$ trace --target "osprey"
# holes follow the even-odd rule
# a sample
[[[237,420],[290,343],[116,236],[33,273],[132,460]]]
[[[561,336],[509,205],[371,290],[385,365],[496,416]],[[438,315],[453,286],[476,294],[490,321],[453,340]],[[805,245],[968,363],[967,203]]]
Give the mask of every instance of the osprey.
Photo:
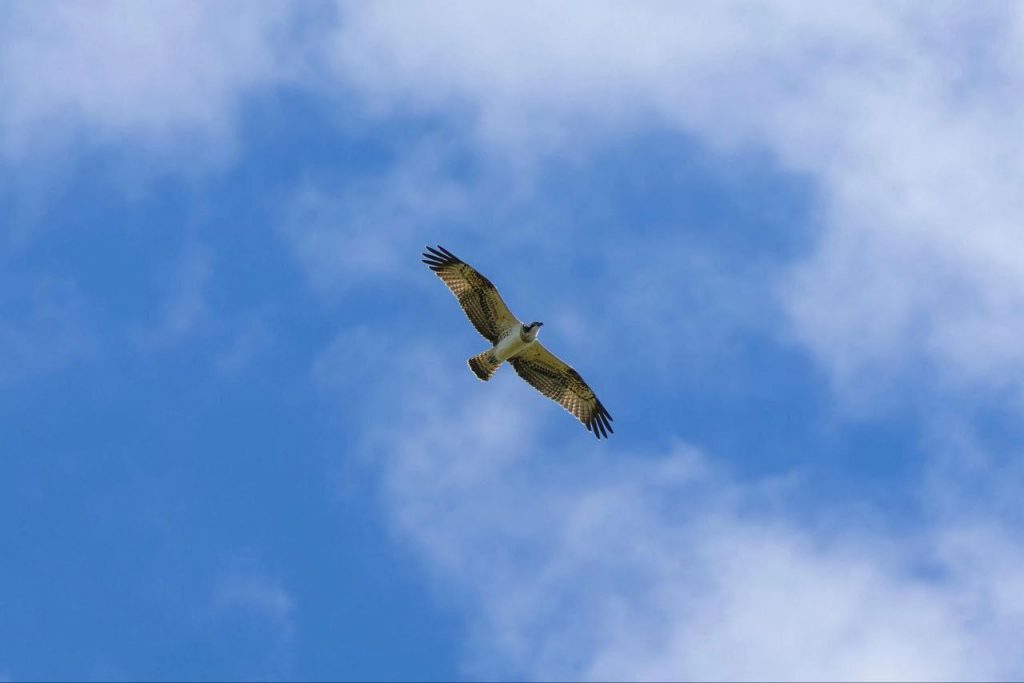
[[[536,340],[542,322],[522,323],[511,312],[492,283],[477,271],[439,245],[437,249],[428,246],[423,254],[423,262],[438,275],[456,297],[468,318],[478,332],[492,344],[492,348],[467,360],[469,367],[480,380],[488,381],[504,361],[508,361],[519,376],[546,396],[557,402],[578,419],[599,439],[613,431],[610,424],[612,418],[591,389],[575,370],[555,356]]]

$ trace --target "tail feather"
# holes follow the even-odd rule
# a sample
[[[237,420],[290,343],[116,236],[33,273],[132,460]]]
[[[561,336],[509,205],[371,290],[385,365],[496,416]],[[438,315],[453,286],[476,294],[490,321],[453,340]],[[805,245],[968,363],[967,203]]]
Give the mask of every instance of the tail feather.
[[[474,374],[483,381],[488,381],[501,365],[501,362],[495,360],[490,350],[488,350],[469,359],[467,363]]]

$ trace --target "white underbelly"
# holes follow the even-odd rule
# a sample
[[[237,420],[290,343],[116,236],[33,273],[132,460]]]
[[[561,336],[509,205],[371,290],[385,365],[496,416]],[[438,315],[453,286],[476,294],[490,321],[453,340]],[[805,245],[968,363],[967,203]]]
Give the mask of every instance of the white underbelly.
[[[533,342],[524,342],[518,329],[514,329],[499,341],[495,347],[494,354],[497,361],[505,361],[520,352]]]

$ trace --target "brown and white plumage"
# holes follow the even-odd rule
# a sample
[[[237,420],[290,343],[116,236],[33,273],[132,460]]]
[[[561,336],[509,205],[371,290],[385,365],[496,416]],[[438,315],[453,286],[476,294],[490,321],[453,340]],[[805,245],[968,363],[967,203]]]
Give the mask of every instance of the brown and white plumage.
[[[611,416],[578,372],[555,356],[535,339],[542,323],[536,322],[526,326],[513,315],[494,286],[486,277],[439,245],[435,248],[427,247],[422,259],[441,279],[457,298],[466,315],[479,333],[492,343],[493,347],[467,361],[471,369],[482,381],[487,381],[504,361],[509,361],[518,375],[543,394],[558,403],[577,418],[599,439],[612,433]]]
[[[498,342],[503,332],[519,324],[519,320],[511,312],[492,283],[487,278],[439,245],[437,249],[426,246],[423,261],[448,287],[458,300],[468,318],[480,334],[494,345]]]
[[[546,396],[558,403],[578,419],[599,438],[613,432],[610,422],[612,418],[595,394],[575,369],[559,359],[538,342],[536,342],[509,360],[518,375]]]

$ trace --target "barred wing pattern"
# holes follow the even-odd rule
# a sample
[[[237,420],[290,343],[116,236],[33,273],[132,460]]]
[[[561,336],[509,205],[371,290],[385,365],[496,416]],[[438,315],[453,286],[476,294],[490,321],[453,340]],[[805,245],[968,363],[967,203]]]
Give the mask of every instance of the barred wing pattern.
[[[612,418],[591,389],[575,370],[552,354],[537,341],[509,360],[518,375],[535,388],[561,405],[578,419],[599,439],[613,432],[610,422]]]
[[[481,335],[493,344],[497,343],[503,332],[514,326],[520,325],[519,321],[511,312],[492,283],[473,268],[456,257],[449,251],[438,245],[437,249],[427,247],[422,260],[431,270],[435,272],[457,298],[467,317]]]

